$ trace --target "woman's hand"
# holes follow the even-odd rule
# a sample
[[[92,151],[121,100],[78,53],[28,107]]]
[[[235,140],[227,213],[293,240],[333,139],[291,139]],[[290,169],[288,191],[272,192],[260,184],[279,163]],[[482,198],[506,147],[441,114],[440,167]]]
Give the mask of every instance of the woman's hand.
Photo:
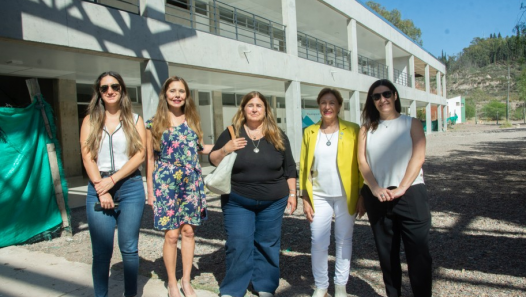
[[[405,194],[405,193],[408,188],[407,186],[399,186],[399,187],[392,190],[391,189],[392,196],[393,194],[393,199],[395,199],[399,198]]]
[[[106,209],[114,209],[115,205],[111,195],[108,193],[106,193],[102,195],[99,195],[99,201],[101,205],[101,208]]]
[[[303,211],[308,221],[311,223],[313,222],[314,215],[314,211],[311,204],[309,199],[305,196],[302,197],[303,201]]]
[[[357,218],[360,219],[365,215],[366,211],[365,205],[364,203],[364,199],[362,195],[360,195],[358,200],[357,203]]]
[[[111,177],[107,177],[102,179],[98,182],[94,182],[94,186],[97,193],[100,196],[107,193],[114,185],[114,183]]]
[[[288,214],[291,215],[294,213],[297,207],[297,200],[296,196],[291,196],[289,195],[288,201],[286,209],[288,209]]]
[[[378,198],[379,201],[382,202],[390,201],[394,199],[394,197],[391,190],[390,190],[386,188],[381,188],[379,187],[372,190],[373,195]]]
[[[153,209],[154,204],[156,200],[155,196],[153,195],[148,195],[147,204],[151,206]]]
[[[224,153],[228,154],[232,152],[243,148],[247,145],[247,141],[245,138],[241,137],[240,138],[232,139],[228,141],[222,149],[224,150]]]

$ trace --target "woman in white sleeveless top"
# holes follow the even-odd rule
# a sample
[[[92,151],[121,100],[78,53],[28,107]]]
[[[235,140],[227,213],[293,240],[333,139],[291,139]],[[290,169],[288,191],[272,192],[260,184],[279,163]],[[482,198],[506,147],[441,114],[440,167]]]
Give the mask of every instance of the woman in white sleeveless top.
[[[432,295],[432,261],[428,245],[428,237],[431,224],[431,218],[426,187],[423,178],[422,166],[424,162],[426,141],[422,125],[419,120],[400,114],[401,108],[399,94],[394,85],[387,79],[377,80],[370,88],[362,114],[362,123],[358,146],[358,155],[359,167],[365,181],[358,204],[359,211],[365,207],[374,236],[384,280],[387,296],[392,297],[401,296],[402,271],[400,261],[400,242],[403,240],[407,262],[410,282],[414,296],[424,297]]]
[[[143,120],[136,114],[132,113],[131,103],[122,77],[117,73],[110,71],[101,74],[95,82],[87,114],[82,123],[80,138],[82,158],[89,180],[86,202],[86,210],[93,254],[92,273],[95,297],[108,297],[108,278],[113,249],[115,225],[118,229],[118,242],[122,257],[124,276],[124,296],[136,296],[139,260],[138,251],[139,230],[145,202],[145,192],[139,167],[145,159],[145,140],[146,134]]]

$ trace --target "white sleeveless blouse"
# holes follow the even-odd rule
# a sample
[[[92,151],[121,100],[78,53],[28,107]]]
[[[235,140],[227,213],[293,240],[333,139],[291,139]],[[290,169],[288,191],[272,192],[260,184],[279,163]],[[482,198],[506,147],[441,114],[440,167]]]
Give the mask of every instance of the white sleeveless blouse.
[[[366,150],[367,162],[379,186],[383,188],[392,187],[398,187],[404,176],[410,159],[412,155],[412,140],[410,132],[411,129],[412,117],[401,115],[396,119],[392,120],[380,121],[378,128],[374,131],[367,131]],[[412,183],[412,185],[424,183],[422,168],[420,173]]]
[[[106,172],[115,172],[122,168],[129,159],[127,149],[127,141],[121,122],[112,134],[110,134],[105,126],[104,126],[98,154],[97,164],[99,171]],[[139,115],[134,113],[133,116],[134,122],[137,123]]]

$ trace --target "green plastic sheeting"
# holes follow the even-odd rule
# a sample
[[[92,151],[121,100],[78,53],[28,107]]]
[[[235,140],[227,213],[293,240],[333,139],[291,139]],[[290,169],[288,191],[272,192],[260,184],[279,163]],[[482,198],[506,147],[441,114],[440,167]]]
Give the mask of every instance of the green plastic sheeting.
[[[69,210],[67,206],[67,188],[60,159],[60,152],[56,135],[51,107],[44,101],[44,107],[55,139],[50,139],[47,133],[41,111],[42,106],[36,100],[25,108],[14,108],[4,107],[0,108],[0,231],[0,247],[39,241],[45,239],[50,239],[59,232],[62,224],[60,211],[57,205],[47,150],[47,143],[55,143],[65,201],[69,220]]]

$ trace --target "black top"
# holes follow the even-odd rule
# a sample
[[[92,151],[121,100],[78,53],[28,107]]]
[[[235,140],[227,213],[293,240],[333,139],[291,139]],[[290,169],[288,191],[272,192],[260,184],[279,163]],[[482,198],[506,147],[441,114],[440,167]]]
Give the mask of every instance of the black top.
[[[258,145],[258,140],[252,142],[246,133],[245,129],[241,129],[240,133],[240,137],[247,139],[247,147],[236,151],[237,155],[232,172],[232,191],[244,197],[256,200],[277,200],[289,195],[289,190],[287,182],[287,178],[297,178],[297,174],[296,165],[292,155],[289,141],[285,133],[281,132],[284,140],[285,151],[279,151],[268,141],[263,137]],[[212,150],[213,151],[221,149],[231,138],[227,128],[219,137]],[[259,150],[258,154],[254,152],[254,144],[258,146]]]

